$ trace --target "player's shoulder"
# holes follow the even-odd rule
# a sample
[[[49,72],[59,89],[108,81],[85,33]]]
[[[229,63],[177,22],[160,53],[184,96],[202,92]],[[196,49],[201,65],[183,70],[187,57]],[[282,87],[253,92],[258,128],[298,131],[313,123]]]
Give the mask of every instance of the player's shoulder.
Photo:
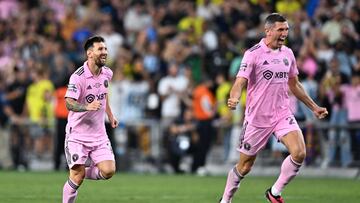
[[[253,53],[255,53],[261,50],[262,49],[260,49],[262,45],[259,43],[256,44],[245,51],[248,52],[248,54]]]
[[[77,77],[79,77],[84,76],[85,72],[84,66],[79,67],[78,69],[73,72],[72,76]]]
[[[261,45],[262,46],[260,43],[258,43],[256,44],[245,51],[245,53],[246,57],[251,58],[256,58],[256,56],[262,53]]]
[[[82,77],[83,78],[85,75],[85,71],[83,66],[82,66],[78,68],[72,73],[72,75],[70,77],[71,80],[74,81],[80,81]]]
[[[281,51],[283,51],[288,54],[293,55],[293,53],[292,49],[284,45],[281,47]]]

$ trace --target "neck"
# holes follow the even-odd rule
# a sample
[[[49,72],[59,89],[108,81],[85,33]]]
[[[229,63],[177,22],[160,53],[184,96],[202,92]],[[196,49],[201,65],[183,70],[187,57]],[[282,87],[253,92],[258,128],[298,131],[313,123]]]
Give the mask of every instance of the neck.
[[[265,45],[269,48],[273,50],[275,50],[279,48],[274,46],[273,47],[271,40],[269,38],[265,38]]]
[[[97,76],[99,75],[101,68],[102,67],[98,67],[93,61],[89,61],[88,59],[88,63],[87,61],[89,69],[92,74],[92,75]]]

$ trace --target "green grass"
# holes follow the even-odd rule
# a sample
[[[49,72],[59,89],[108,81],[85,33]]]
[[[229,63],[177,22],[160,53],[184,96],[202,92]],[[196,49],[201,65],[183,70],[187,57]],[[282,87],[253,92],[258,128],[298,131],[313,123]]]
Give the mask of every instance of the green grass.
[[[110,181],[92,181],[86,180],[80,188],[77,203],[189,203],[216,203],[221,195],[224,187],[226,176],[207,177],[185,176],[159,175],[147,175],[125,174],[120,174],[115,175]],[[28,172],[24,173],[0,171],[0,203],[61,203],[62,190],[63,184],[67,178],[67,173],[63,173],[47,172],[43,173],[37,172]],[[336,179],[312,179],[296,178],[286,189],[283,194],[286,201],[292,203],[352,203],[359,202],[360,196],[360,181],[356,180]],[[233,203],[239,203],[243,202],[252,203],[262,203],[266,202],[263,196],[264,191],[272,184],[275,178],[252,177],[248,177],[241,183],[241,188],[234,198]]]

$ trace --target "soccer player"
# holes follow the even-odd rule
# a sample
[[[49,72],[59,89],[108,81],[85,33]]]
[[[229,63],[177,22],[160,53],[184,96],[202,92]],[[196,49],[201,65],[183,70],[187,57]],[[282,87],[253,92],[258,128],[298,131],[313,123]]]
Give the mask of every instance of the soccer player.
[[[84,179],[103,180],[111,178],[115,172],[115,160],[111,145],[105,130],[105,113],[106,113],[113,128],[117,127],[118,123],[111,110],[108,99],[108,86],[113,74],[111,70],[104,66],[107,58],[107,50],[104,39],[99,36],[95,36],[88,39],[85,43],[84,47],[87,57],[87,61],[71,75],[66,94],[66,105],[69,111],[68,122],[66,128],[65,153],[70,172],[69,178],[65,183],[63,189],[63,203],[72,203],[76,201],[77,191]],[[89,157],[92,163],[89,167],[85,167],[85,163]]]
[[[281,193],[286,185],[297,175],[306,155],[304,140],[302,133],[291,111],[290,112],[288,90],[290,89],[295,96],[310,108],[316,117],[320,119],[325,117],[328,113],[326,109],[319,106],[307,95],[297,77],[298,73],[295,57],[291,49],[285,46],[284,43],[287,36],[289,27],[286,19],[281,14],[273,13],[268,16],[265,21],[265,32],[266,36],[257,44],[245,52],[237,77],[232,87],[228,101],[228,108],[235,109],[243,88],[247,84],[247,98],[245,118],[238,148],[240,155],[237,165],[229,171],[224,192],[220,203],[230,203],[242,180],[246,174],[250,172],[256,158],[256,154],[265,146],[270,136],[274,133],[275,137],[285,145],[290,154],[282,163],[280,174],[274,185],[266,191],[265,195],[268,201],[272,203],[284,203]]]

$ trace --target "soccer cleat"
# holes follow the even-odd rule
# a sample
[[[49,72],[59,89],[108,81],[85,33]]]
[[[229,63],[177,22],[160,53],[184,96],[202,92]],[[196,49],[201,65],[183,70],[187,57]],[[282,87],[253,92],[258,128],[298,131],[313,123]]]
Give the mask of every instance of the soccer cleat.
[[[266,189],[265,196],[270,203],[284,203],[284,202],[283,198],[279,195],[280,196],[276,196],[272,195],[271,190],[271,189],[270,187],[267,191]]]

